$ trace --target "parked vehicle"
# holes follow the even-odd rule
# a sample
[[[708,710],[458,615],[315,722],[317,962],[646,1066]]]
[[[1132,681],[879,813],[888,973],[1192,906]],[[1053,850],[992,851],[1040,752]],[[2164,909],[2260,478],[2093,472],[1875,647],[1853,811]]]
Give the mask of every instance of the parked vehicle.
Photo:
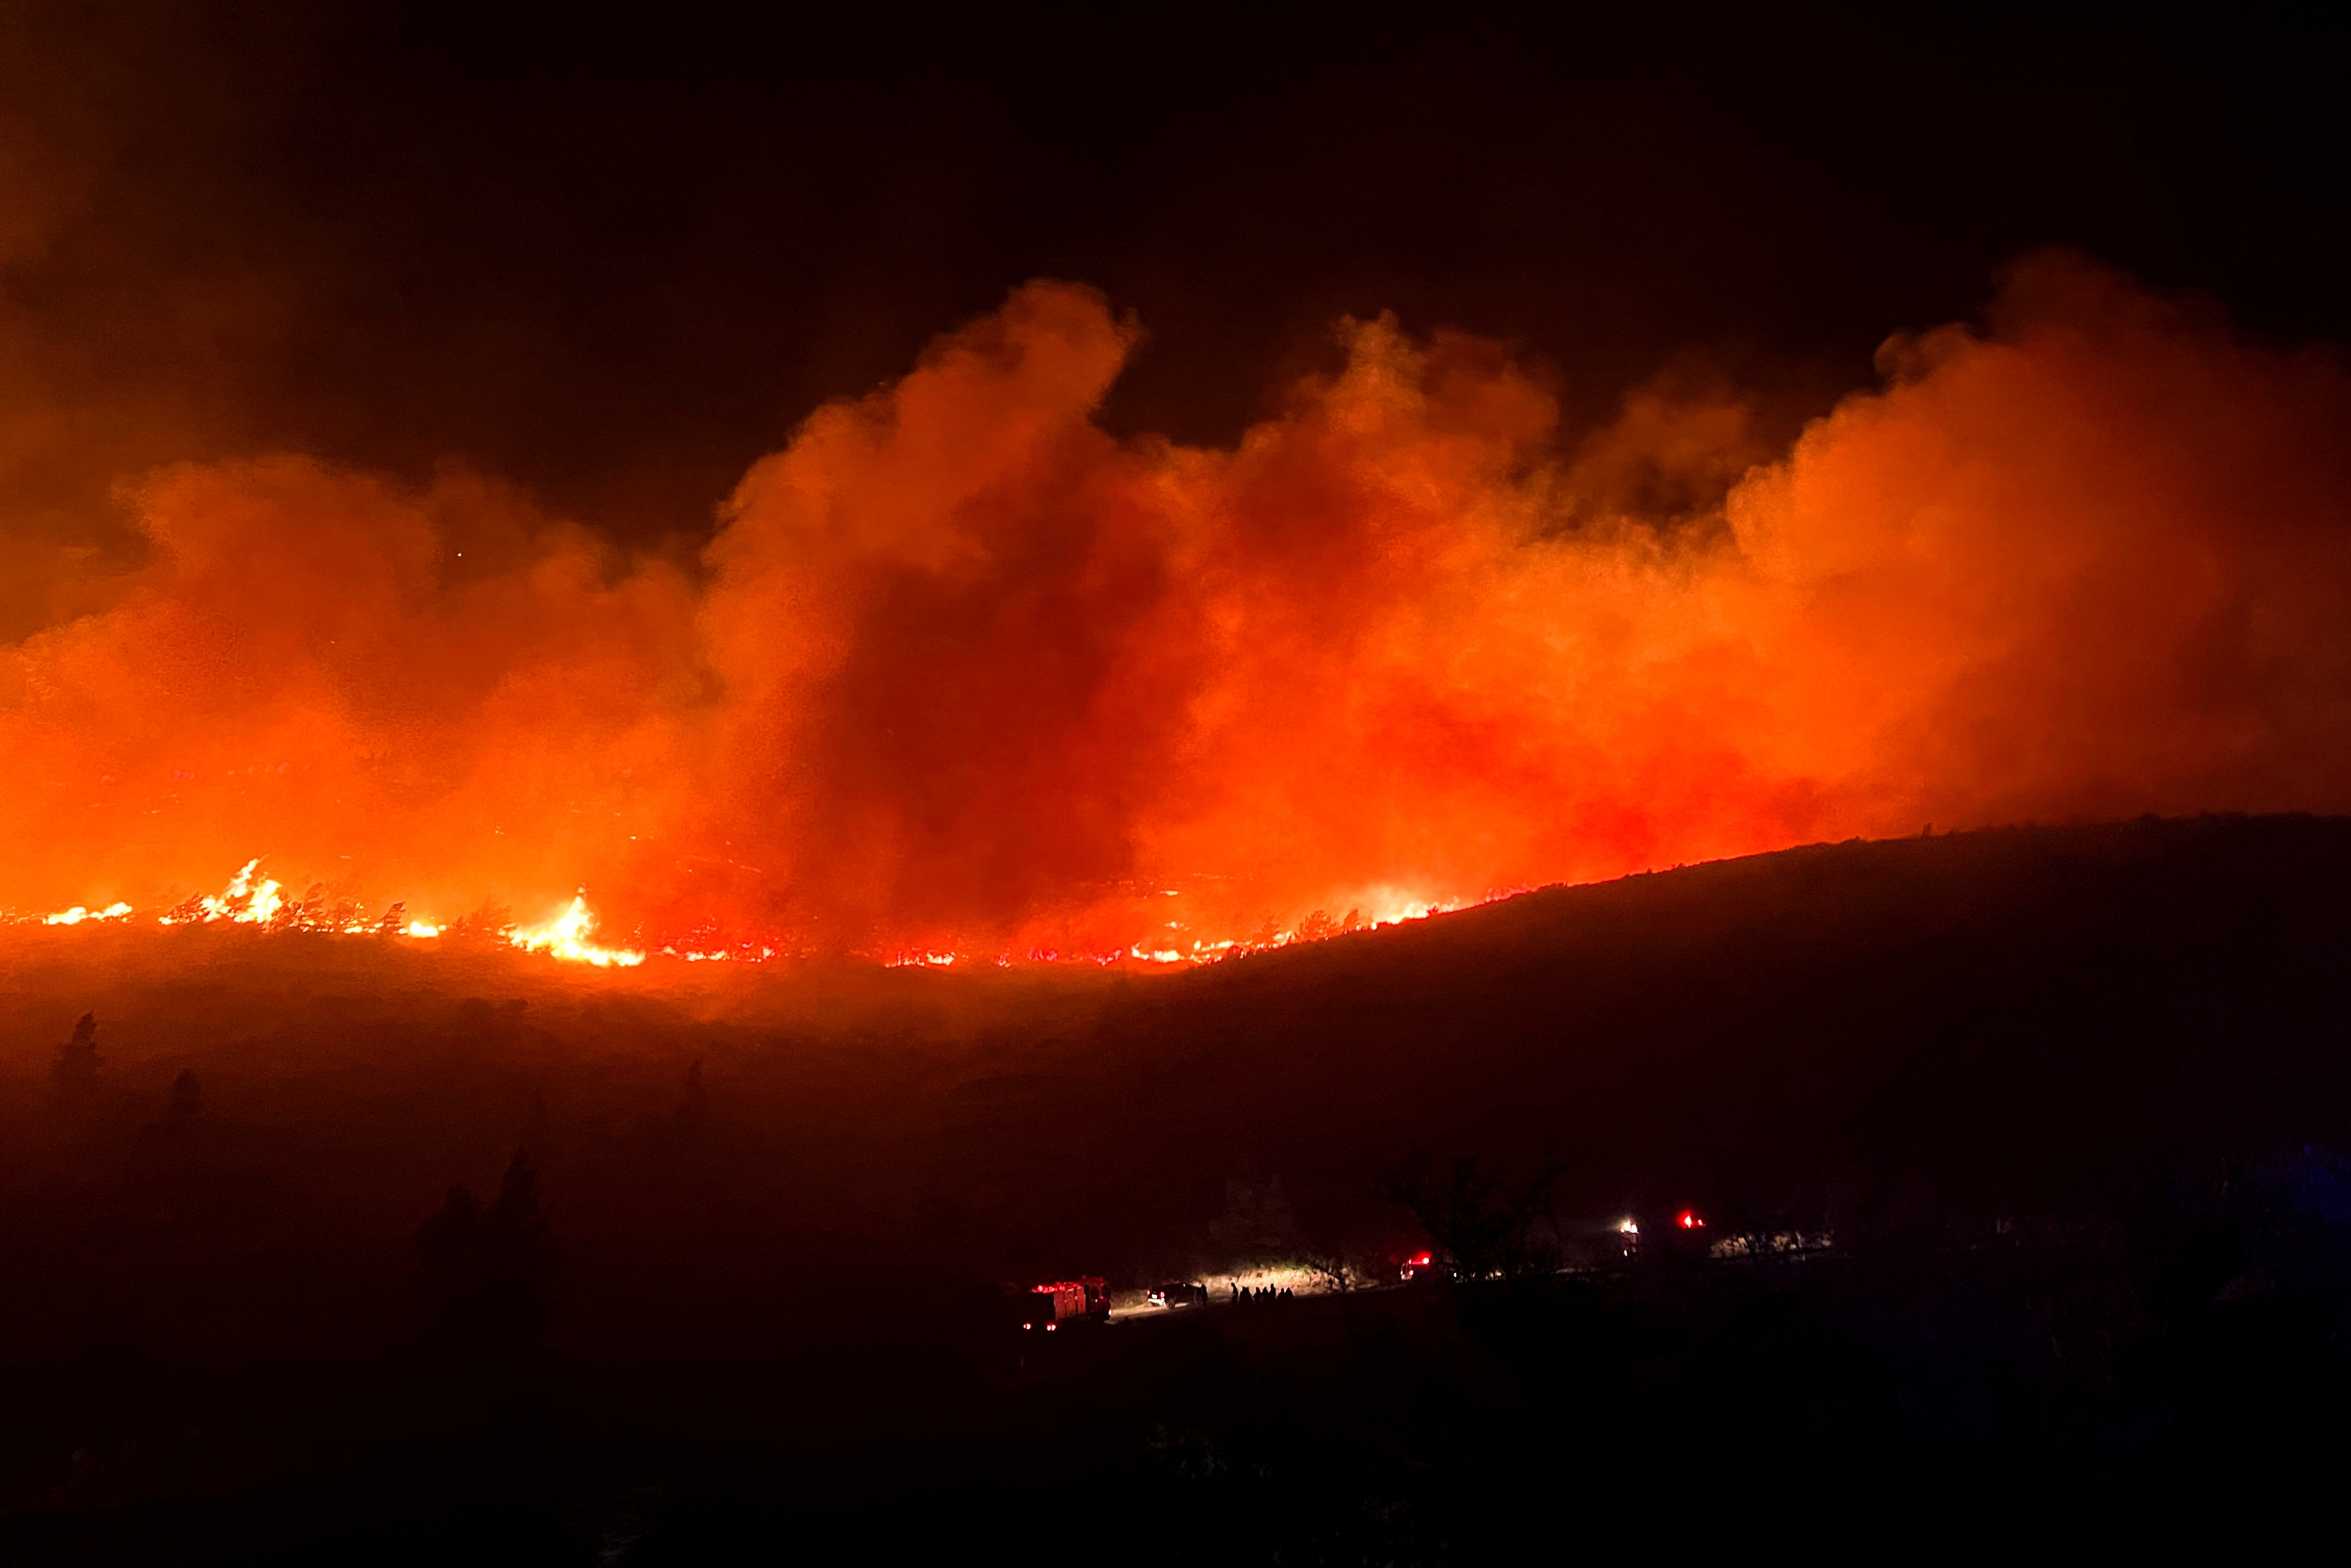
[[[1020,1330],[1029,1333],[1053,1333],[1107,1322],[1109,1316],[1109,1295],[1104,1279],[1088,1275],[1075,1280],[1040,1283],[1008,1296],[1008,1309]]]

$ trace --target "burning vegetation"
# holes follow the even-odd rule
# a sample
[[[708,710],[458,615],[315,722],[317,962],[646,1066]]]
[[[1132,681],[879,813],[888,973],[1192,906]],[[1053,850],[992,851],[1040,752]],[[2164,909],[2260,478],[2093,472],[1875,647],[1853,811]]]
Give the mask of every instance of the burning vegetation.
[[[1551,884],[1829,839],[2018,820],[2351,806],[2351,540],[2343,428],[2351,386],[2335,356],[2250,346],[2209,314],[2058,256],[2017,268],[1983,321],[1888,342],[1884,378],[1773,453],[1734,392],[1639,389],[1596,434],[1562,438],[1552,372],[1458,333],[1413,339],[1387,319],[1344,324],[1343,367],[1300,381],[1280,412],[1223,449],[1109,434],[1095,417],[1140,332],[1085,287],[1038,282],[933,347],[893,385],[824,407],[742,478],[699,559],[624,553],[488,477],[452,468],[421,490],[288,454],[161,469],[130,484],[136,549],[50,563],[51,622],[0,651],[0,808],[14,824],[0,903],[56,925],[136,918],[402,935],[477,929],[589,964],[838,952],[905,963],[1191,962]]]

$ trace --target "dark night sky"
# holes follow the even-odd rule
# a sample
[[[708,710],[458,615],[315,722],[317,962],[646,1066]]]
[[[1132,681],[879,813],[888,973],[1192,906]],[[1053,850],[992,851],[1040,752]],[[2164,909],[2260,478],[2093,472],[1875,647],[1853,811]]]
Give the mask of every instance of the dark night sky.
[[[1506,339],[1559,368],[1573,415],[1597,416],[1626,385],[1693,350],[1801,416],[1864,379],[1885,334],[1968,315],[2001,262],[2038,245],[2075,244],[2153,282],[2213,292],[2255,329],[2286,338],[2345,335],[2344,119],[2327,48],[2305,23],[2074,18],[1977,9],[1941,21],[1615,7],[1520,16],[1454,6],[1108,9],[865,9],[852,27],[789,10],[651,8],[594,21],[566,6],[164,5],[97,24],[77,8],[9,2],[0,121],[19,187],[0,246],[0,392],[63,415],[0,452],[0,512],[64,519],[120,473],[154,461],[286,445],[412,473],[453,455],[523,482],[556,506],[634,539],[699,529],[737,476],[822,397],[866,389],[903,369],[925,341],[1039,274],[1095,283],[1152,334],[1108,413],[1116,426],[1228,440],[1300,369],[1328,361],[1332,318],[1393,308],[1412,329],[1455,326]]]

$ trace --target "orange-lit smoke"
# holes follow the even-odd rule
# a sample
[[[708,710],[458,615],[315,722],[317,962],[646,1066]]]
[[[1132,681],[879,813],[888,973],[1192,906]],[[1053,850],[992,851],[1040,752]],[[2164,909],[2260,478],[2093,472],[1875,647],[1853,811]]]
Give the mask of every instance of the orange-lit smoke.
[[[559,914],[581,886],[612,934],[711,928],[875,952],[1205,951],[1323,910],[1373,917],[1430,903],[1818,840],[2016,821],[2215,810],[2351,809],[2351,382],[2332,353],[2272,351],[2078,262],[2053,257],[2018,270],[1982,326],[1889,343],[1883,389],[1851,396],[1781,455],[1760,451],[1737,398],[1635,393],[1614,428],[1566,443],[1545,382],[1489,342],[1352,324],[1343,370],[1307,380],[1230,451],[1112,436],[1094,419],[1136,336],[1086,288],[1031,284],[872,397],[827,405],[743,478],[697,572],[616,553],[493,483],[455,472],[419,493],[292,456],[161,471],[131,491],[151,551],[124,576],[49,585],[51,602],[95,606],[0,653],[0,805],[11,824],[0,905],[45,909],[180,896],[259,853],[291,896],[314,881],[446,921],[490,901],[529,921]]]

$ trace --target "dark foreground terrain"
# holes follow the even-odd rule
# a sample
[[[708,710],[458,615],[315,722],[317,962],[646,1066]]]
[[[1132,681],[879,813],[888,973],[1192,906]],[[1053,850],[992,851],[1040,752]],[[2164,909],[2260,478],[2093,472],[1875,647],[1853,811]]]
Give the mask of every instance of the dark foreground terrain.
[[[2056,1528],[2103,1537],[2262,1530],[2332,1496],[2351,1366],[2351,821],[2217,818],[1830,846],[1568,890],[1176,976],[800,971],[581,977],[505,956],[246,933],[0,932],[0,1556],[9,1561],[710,1561],[1003,1545],[1154,1561],[1475,1562],[1531,1535],[1573,1549],[1614,1531],[1905,1542]],[[1371,1277],[1432,1244],[1519,1277],[1198,1311],[1029,1344],[998,1325],[999,1281],[1099,1271],[1121,1286],[1248,1262],[1318,1261]],[[1623,1260],[1613,1228],[1631,1216],[1645,1242]]]

